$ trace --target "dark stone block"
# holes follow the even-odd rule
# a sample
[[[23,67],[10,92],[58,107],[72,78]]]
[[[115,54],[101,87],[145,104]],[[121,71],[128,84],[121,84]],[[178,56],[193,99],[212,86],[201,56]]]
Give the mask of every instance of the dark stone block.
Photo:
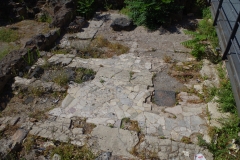
[[[112,27],[114,31],[120,31],[122,30],[129,31],[133,29],[133,21],[129,19],[124,17],[119,17],[121,18],[116,18],[111,25],[111,27]]]
[[[154,100],[157,105],[162,106],[174,106],[176,102],[176,93],[173,91],[157,90],[155,90]]]

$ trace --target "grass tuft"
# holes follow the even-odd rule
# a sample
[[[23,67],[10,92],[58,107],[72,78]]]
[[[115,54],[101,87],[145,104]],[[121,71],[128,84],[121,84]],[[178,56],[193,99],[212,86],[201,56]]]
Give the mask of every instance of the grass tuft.
[[[3,42],[13,42],[19,39],[19,35],[17,31],[12,29],[4,28],[0,28],[0,41]]]
[[[92,160],[96,158],[96,156],[92,153],[90,149],[85,146],[80,148],[70,144],[65,144],[63,143],[53,149],[51,152],[51,156],[52,158],[54,154],[56,154],[60,155],[61,159],[68,160],[76,159],[87,160]]]

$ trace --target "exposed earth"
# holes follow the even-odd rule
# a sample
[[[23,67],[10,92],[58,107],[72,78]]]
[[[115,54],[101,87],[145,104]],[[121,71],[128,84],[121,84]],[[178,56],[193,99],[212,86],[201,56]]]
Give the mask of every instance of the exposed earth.
[[[218,86],[219,81],[215,67],[209,60],[197,61],[189,54],[190,50],[182,46],[181,43],[191,38],[183,33],[184,28],[180,25],[163,31],[159,30],[152,32],[143,27],[137,27],[129,31],[114,31],[110,26],[114,19],[124,16],[114,12],[98,13],[81,31],[74,33],[65,33],[56,43],[53,50],[47,51],[39,51],[39,56],[37,62],[28,66],[26,71],[14,76],[14,80],[7,84],[1,96],[0,141],[0,155],[6,159],[12,155],[27,159],[57,159],[61,157],[57,153],[51,156],[51,148],[57,147],[61,142],[89,148],[98,160],[113,159],[156,159],[193,160],[196,154],[202,153],[207,160],[213,159],[213,155],[206,149],[197,145],[198,136],[202,136],[209,143],[208,126],[220,126],[215,119],[224,116],[217,109],[218,103],[212,102],[206,103],[203,91],[205,87]],[[27,145],[28,139],[34,137],[34,142]],[[93,51],[89,46],[101,49]],[[20,43],[24,44],[27,40],[23,38]],[[22,23],[29,23],[25,19]],[[32,32],[36,32],[33,27]]]

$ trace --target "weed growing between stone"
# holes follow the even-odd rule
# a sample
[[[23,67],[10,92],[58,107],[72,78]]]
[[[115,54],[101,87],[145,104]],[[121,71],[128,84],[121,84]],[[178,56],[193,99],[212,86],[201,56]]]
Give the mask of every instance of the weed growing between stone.
[[[51,53],[56,54],[67,54],[68,52],[68,50],[64,49],[59,49],[55,50],[52,50]]]
[[[121,122],[121,124],[120,128],[123,129],[129,130],[132,131],[136,131],[138,133],[142,132],[141,131],[140,127],[138,126],[138,122],[136,121],[134,121],[129,118],[123,118]]]
[[[65,71],[61,71],[60,73],[56,75],[53,79],[53,82],[61,86],[66,86],[69,81],[69,78],[66,72]]]
[[[28,116],[31,118],[33,118],[37,120],[41,120],[49,118],[48,117],[46,113],[55,107],[56,106],[52,107],[50,105],[50,107],[43,109],[36,109],[31,112],[31,114],[30,112]]]
[[[191,144],[192,143],[190,138],[185,136],[183,136],[181,140],[181,142],[188,144]]]
[[[69,143],[63,143],[56,141],[49,141],[48,139],[37,137],[38,136],[29,135],[24,141],[23,146],[23,150],[21,151],[23,155],[25,154],[29,154],[32,149],[34,148],[36,149],[40,149],[44,148],[43,152],[42,150],[44,156],[50,156],[51,158],[55,155],[53,154],[57,154],[62,158],[60,159],[69,160],[75,159],[78,160],[92,160],[96,158],[96,155],[92,153],[90,149],[87,147],[86,146],[80,147],[75,146]],[[44,147],[43,144],[48,141],[51,145]]]
[[[210,90],[207,95],[213,97],[217,96],[217,100],[215,101],[219,103],[219,110],[222,112],[228,112],[232,114],[227,118],[222,118],[218,119],[218,121],[222,126],[222,128],[213,127],[209,127],[208,133],[211,138],[211,143],[207,143],[200,135],[199,137],[199,145],[207,147],[213,154],[214,155],[214,159],[219,160],[231,160],[236,159],[236,160],[240,159],[240,152],[235,152],[233,148],[231,150],[231,144],[233,139],[235,139],[237,144],[239,144],[240,140],[240,136],[239,138],[238,134],[240,131],[239,125],[240,121],[239,116],[238,118],[236,106],[231,87],[230,82],[228,78],[224,72],[225,72],[220,66],[218,70],[219,72],[219,76],[221,79],[220,84],[220,88],[216,89],[217,88],[210,88]]]
[[[45,13],[41,15],[38,20],[40,22],[44,22],[51,23],[52,21],[52,20],[51,16]]]
[[[68,160],[76,159],[87,160],[92,160],[96,158],[96,156],[92,153],[90,149],[85,146],[81,147],[77,147],[73,145],[69,144],[65,144],[63,143],[58,146],[54,148],[53,149],[51,152],[51,156],[52,158],[54,154],[56,154],[60,155],[61,159]]]
[[[201,61],[199,62],[184,62],[180,64],[176,63],[171,66],[169,73],[172,76],[176,78],[181,82],[185,83],[190,81],[191,80],[201,79],[201,76],[199,72],[200,71],[202,66],[202,62]]]
[[[129,51],[129,47],[123,45],[119,43],[113,43],[109,41],[105,38],[102,36],[98,36],[87,46],[85,46],[80,49],[77,54],[79,56],[82,58],[110,58],[114,56],[114,55],[118,55],[117,56],[128,52]]]
[[[164,55],[163,59],[165,63],[170,63],[172,61],[172,57],[170,56]]]
[[[29,87],[28,90],[31,94],[37,97],[41,97],[45,92],[43,88],[44,87]]]

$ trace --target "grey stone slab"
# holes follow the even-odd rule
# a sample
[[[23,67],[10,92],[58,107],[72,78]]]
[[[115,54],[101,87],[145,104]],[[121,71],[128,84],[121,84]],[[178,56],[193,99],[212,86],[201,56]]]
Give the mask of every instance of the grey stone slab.
[[[83,32],[81,32],[76,35],[77,37],[78,38],[82,40],[93,39],[97,32],[97,30],[95,29],[88,29]]]
[[[9,123],[11,125],[15,125],[20,119],[20,117],[16,116],[18,117],[13,117]]]
[[[175,127],[178,125],[176,123],[178,122],[174,119],[170,118],[165,118],[165,129],[169,131],[170,131]]]
[[[176,93],[173,91],[159,90],[155,90],[154,99],[155,103],[160,106],[170,106],[170,107],[175,105],[176,103]]]
[[[199,131],[200,130],[200,126],[198,125],[205,124],[206,124],[206,120],[201,118],[202,117],[196,116],[192,116],[190,117],[191,123],[191,130],[195,131]]]
[[[130,158],[134,158],[133,157],[129,152],[132,148],[133,147],[137,144],[139,140],[137,134],[137,133],[115,128],[105,127],[107,126],[100,126],[100,125],[93,129],[92,134],[91,132],[92,137],[95,137],[96,142],[99,147],[97,148],[96,149],[104,151],[112,152],[113,155],[120,155],[125,156]]]

